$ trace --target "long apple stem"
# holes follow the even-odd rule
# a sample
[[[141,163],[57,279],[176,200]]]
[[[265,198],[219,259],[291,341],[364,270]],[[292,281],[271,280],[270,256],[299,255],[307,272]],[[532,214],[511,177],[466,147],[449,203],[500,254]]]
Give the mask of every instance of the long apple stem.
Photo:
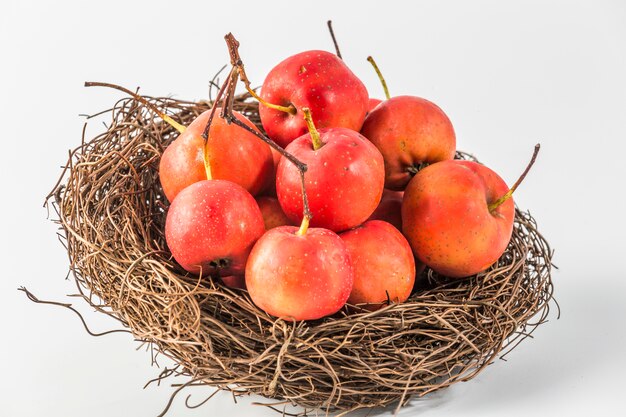
[[[205,141],[205,146],[208,139],[209,134],[211,125],[218,107],[215,104],[221,100],[224,93],[226,89],[230,84],[231,78],[236,69],[232,68],[226,80],[221,87],[217,94],[216,98],[211,104],[211,112],[209,118],[205,127],[203,131],[202,136]]]
[[[154,104],[149,102],[143,97],[138,94],[127,89],[121,86],[113,84],[101,82],[85,82],[84,87],[105,87],[115,89],[123,92],[131,96],[136,100],[140,102],[147,107],[180,133],[183,133],[187,128],[174,120],[169,116],[157,108]]]
[[[336,54],[341,60],[342,58],[342,57],[337,40],[336,39],[334,31],[332,25],[332,21],[328,19],[327,24],[333,43],[335,48]]]
[[[304,175],[308,168],[308,166],[303,163],[290,153],[286,151],[280,146],[257,130],[250,127],[235,117],[231,114],[226,114],[224,117],[228,123],[232,123],[255,135],[280,153],[284,157],[296,166],[300,174],[303,205],[303,218],[307,218],[311,219],[313,217],[309,206],[305,183],[305,177]]]
[[[305,107],[301,109],[304,114],[304,119],[307,125],[312,141],[313,148],[315,151],[323,146],[323,142],[321,141],[319,132],[317,130],[313,121],[310,109]]]
[[[380,70],[372,56],[368,56],[367,59],[373,67],[376,72],[384,90],[385,95],[387,100],[391,99],[390,98],[390,94],[385,80]]]
[[[230,84],[234,73],[236,73],[232,67],[230,71],[226,81],[219,90],[215,100],[211,104],[211,112],[209,118],[205,127],[201,135],[204,140],[203,143],[203,159],[205,171],[208,180],[213,179],[212,174],[210,162],[209,144],[208,142],[210,130],[217,108],[216,104],[222,97],[226,89]]]
[[[539,143],[535,145],[533,154],[530,161],[525,169],[518,179],[510,189],[506,193],[493,203],[489,204],[488,209],[492,213],[501,205],[511,197],[515,191],[525,178],[528,173],[535,162],[540,149],[540,145]]]
[[[305,179],[304,175],[308,168],[307,165],[303,163],[290,153],[285,150],[272,140],[257,130],[252,128],[235,117],[231,112],[227,112],[223,117],[228,123],[232,123],[249,132],[255,135],[277,151],[288,160],[295,165],[298,170],[300,175],[303,203],[303,218],[311,218],[313,217],[309,207],[307,192],[306,193]]]
[[[240,44],[234,37],[231,32],[224,36],[229,49],[231,64],[237,69],[240,78],[249,94],[263,105],[269,108],[284,112],[293,115],[297,114],[297,110],[293,104],[287,106],[283,106],[267,102],[258,95],[255,90],[251,88],[251,84],[246,74],[243,62],[240,57],[238,50]]]
[[[304,175],[308,168],[307,165],[302,162],[271,139],[258,130],[251,127],[237,118],[233,112],[234,97],[236,85],[241,73],[238,69],[237,63],[241,63],[240,58],[237,62],[233,62],[231,71],[228,77],[220,89],[213,106],[213,110],[210,116],[204,131],[207,135],[205,139],[207,138],[218,101],[222,98],[222,108],[219,117],[223,119],[229,124],[233,124],[253,134],[280,153],[284,157],[296,166],[299,172],[301,181],[303,204],[303,218],[312,219],[312,214],[309,207],[305,184],[305,179]],[[239,44],[229,32],[225,37],[231,56],[231,61],[234,56],[238,56],[236,49]]]

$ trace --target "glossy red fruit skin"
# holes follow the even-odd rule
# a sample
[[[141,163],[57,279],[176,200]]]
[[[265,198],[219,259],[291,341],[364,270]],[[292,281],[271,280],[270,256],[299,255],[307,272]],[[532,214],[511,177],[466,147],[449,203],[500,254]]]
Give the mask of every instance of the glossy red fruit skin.
[[[273,169],[270,183],[266,190],[262,194],[265,196],[276,197],[276,174],[278,165],[282,156],[279,152],[274,149],[275,148],[269,147],[272,154],[273,160]]]
[[[221,277],[222,281],[227,287],[235,289],[246,289],[245,282],[245,277],[242,275],[229,275],[231,276]]]
[[[173,201],[168,211],[165,228],[166,242],[175,260],[187,271],[205,276],[217,273],[222,276],[244,274],[246,260],[253,245],[265,230],[260,210],[254,198],[242,187],[232,182],[221,180],[205,180],[194,183],[182,190]],[[210,262],[221,262],[224,267],[216,268]]]
[[[260,96],[268,102],[285,106],[294,105],[298,113],[294,115],[260,105],[259,111],[263,127],[269,137],[283,147],[287,146],[291,141],[307,132],[307,128],[301,110],[305,106],[311,110],[313,120],[317,128],[336,127],[343,127],[357,131],[361,129],[368,107],[368,92],[359,78],[355,76],[342,60],[335,55],[326,51],[312,50],[293,55],[281,62],[269,72],[262,86]]]
[[[369,98],[368,105],[368,114],[379,104],[383,101],[381,99],[373,98]]]
[[[293,222],[287,217],[283,211],[277,198],[268,196],[261,196],[256,198],[257,203],[261,211],[264,221],[265,229],[268,230],[280,226],[289,225],[294,226]]]
[[[385,221],[391,224],[399,230],[402,231],[402,224],[401,207],[404,193],[400,191],[394,191],[386,189],[383,192],[381,200],[379,204],[368,220],[380,220]]]
[[[360,132],[377,146],[385,160],[385,188],[399,191],[404,189],[414,174],[409,171],[423,163],[433,163],[454,158],[456,147],[456,139],[453,127],[447,116],[440,108],[430,101],[415,96],[398,96],[384,101],[369,113]]]
[[[212,179],[228,180],[237,183],[255,195],[269,187],[273,174],[273,161],[269,146],[251,133],[234,124],[227,124],[225,120],[219,117],[219,108],[212,123],[208,138],[209,160]],[[182,189],[196,182],[207,179],[204,163],[203,149],[204,143],[202,135],[211,112],[210,110],[203,113],[192,122],[183,133],[166,148],[161,158],[159,170],[160,181],[167,199],[171,202]],[[233,112],[235,116],[253,129],[258,130],[246,117],[237,112]]]
[[[416,273],[416,267],[411,248],[405,237],[393,226],[387,222],[376,220],[372,220],[364,223],[360,226],[339,234],[349,251],[354,271],[354,285],[347,303],[354,305],[366,303],[371,304],[364,307],[370,310],[376,310],[383,306],[388,300],[395,303],[400,303],[406,301],[410,295],[414,285]]]
[[[369,141],[355,131],[343,128],[319,129],[321,141],[325,144],[317,150],[313,150],[310,134],[304,135],[292,142],[286,150],[308,166],[305,176],[305,182],[310,209],[312,213],[311,226],[326,228],[337,232],[357,226],[366,220],[376,208],[381,198],[384,180],[384,162],[381,154]],[[281,158],[277,172],[277,193],[280,204],[287,216],[297,225],[302,219],[303,207],[300,175],[296,167],[285,158]]]
[[[351,260],[346,246],[339,236],[330,230],[310,227],[304,236],[297,235],[298,227],[282,226],[267,231],[256,243],[250,254],[246,268],[246,286],[251,298],[257,306],[270,315],[288,320],[314,320],[333,314],[342,308],[349,296],[353,285],[353,272]]]
[[[513,199],[509,199],[497,208],[493,214],[489,212],[488,205],[494,202],[508,191],[507,185],[495,172],[483,165],[474,162],[454,160],[441,162],[429,166],[418,173],[411,181],[406,189],[402,206],[403,232],[410,244],[416,257],[437,272],[443,275],[457,278],[471,276],[486,269],[499,259],[511,239],[515,212]]]

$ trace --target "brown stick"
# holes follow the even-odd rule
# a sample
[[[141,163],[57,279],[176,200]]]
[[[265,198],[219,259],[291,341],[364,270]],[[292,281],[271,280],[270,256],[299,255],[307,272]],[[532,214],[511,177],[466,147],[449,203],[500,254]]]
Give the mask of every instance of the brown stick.
[[[252,128],[240,120],[234,115],[233,110],[235,92],[236,84],[242,73],[243,64],[238,54],[238,49],[239,43],[230,32],[225,37],[231,59],[232,68],[229,76],[222,86],[214,104],[213,109],[216,109],[217,100],[225,93],[222,99],[222,109],[219,117],[223,118],[228,124],[232,123],[241,128],[253,134],[277,151],[295,165],[299,172],[301,178],[303,199],[303,217],[310,219],[312,218],[305,186],[304,174],[307,170],[307,165],[303,163],[275,142],[256,129]],[[207,139],[215,110],[213,110],[204,131],[207,132]]]
[[[207,124],[204,129],[202,135],[205,141],[205,148],[207,142],[210,129],[217,107],[215,104],[219,102],[224,92],[228,85],[228,83],[234,71],[234,68],[231,68],[231,71],[230,71],[226,81],[219,90],[214,102],[212,103],[212,107],[210,115]]]
[[[244,65],[239,55],[238,49],[240,44],[231,33],[225,35],[226,44],[227,42],[231,63],[237,70],[241,79],[250,95],[257,100],[263,105],[267,107],[294,115],[297,114],[297,110],[293,104],[287,106],[283,106],[267,102],[258,95],[255,90],[251,88],[251,84],[245,72]]]
[[[46,301],[38,299],[37,297],[24,287],[19,287],[18,290],[24,292],[29,300],[35,303],[40,304],[44,304],[53,305],[65,308],[70,310],[74,312],[79,318],[88,334],[92,336],[97,337],[106,335],[114,333],[131,333],[130,331],[123,329],[117,329],[98,333],[91,331],[86,322],[82,314],[72,307],[72,304],[67,303],[63,303],[51,301]]]
[[[125,93],[131,96],[136,100],[143,104],[159,116],[166,122],[176,129],[179,133],[183,133],[186,129],[186,127],[180,124],[167,115],[161,111],[153,104],[148,101],[143,97],[125,88],[118,85],[108,83],[100,82],[85,82],[84,87],[93,87],[95,86],[112,88]]]
[[[342,57],[337,40],[336,39],[334,31],[332,25],[332,21],[328,19],[327,24],[336,52],[336,54],[341,60],[342,58]]]

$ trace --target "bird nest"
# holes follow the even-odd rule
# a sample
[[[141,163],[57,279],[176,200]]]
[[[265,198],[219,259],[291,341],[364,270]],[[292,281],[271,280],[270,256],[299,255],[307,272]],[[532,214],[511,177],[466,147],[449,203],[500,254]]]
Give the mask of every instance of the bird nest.
[[[186,377],[171,396],[188,386],[204,384],[239,395],[256,394],[266,397],[265,405],[284,411],[284,404],[299,406],[300,414],[312,409],[341,413],[360,408],[406,404],[412,396],[419,396],[474,377],[487,365],[513,348],[547,318],[553,287],[551,279],[551,250],[530,214],[517,209],[511,242],[499,261],[485,272],[462,280],[449,280],[427,269],[418,279],[418,286],[407,302],[389,305],[375,312],[344,309],[331,317],[315,321],[289,322],[269,316],[254,305],[246,291],[228,288],[219,282],[187,274],[174,261],[165,243],[164,228],[168,204],[158,179],[159,157],[178,133],[137,100],[130,98],[118,101],[113,108],[96,116],[107,119],[105,131],[89,141],[85,139],[71,154],[60,179],[48,199],[56,211],[75,280],[83,298],[100,312],[116,317],[135,338],[149,344],[153,351],[173,359],[178,366],[163,370],[156,380],[178,376]],[[184,126],[210,107],[210,103],[144,97]],[[234,109],[244,114],[260,127],[257,104],[242,94],[234,100]],[[471,158],[468,154],[458,153],[457,158]]]

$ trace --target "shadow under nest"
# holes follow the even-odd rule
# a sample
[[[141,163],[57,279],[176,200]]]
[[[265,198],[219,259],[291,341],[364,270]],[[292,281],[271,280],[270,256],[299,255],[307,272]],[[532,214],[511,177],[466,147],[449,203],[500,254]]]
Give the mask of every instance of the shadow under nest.
[[[178,134],[135,99],[127,98],[97,116],[107,117],[107,130],[72,151],[67,164],[49,199],[53,201],[77,285],[85,300],[101,312],[115,317],[139,340],[152,344],[155,350],[179,363],[175,369],[165,369],[158,379],[181,375],[188,380],[172,394],[189,385],[205,384],[232,391],[236,395],[259,394],[268,398],[268,405],[276,408],[286,404],[332,412],[345,412],[359,408],[405,404],[412,395],[421,395],[473,377],[498,356],[513,348],[547,318],[553,287],[551,279],[551,250],[530,214],[517,209],[512,239],[504,255],[488,271],[464,280],[449,280],[428,270],[419,279],[421,285],[406,302],[371,312],[350,313],[345,309],[329,318],[311,322],[292,323],[270,317],[255,306],[245,291],[230,289],[209,279],[188,275],[173,261],[165,243],[164,226],[168,203],[161,190],[158,174],[159,159],[164,149]],[[210,107],[209,103],[145,97],[184,126]],[[246,95],[236,96],[234,108],[260,126],[257,104]],[[468,154],[458,153],[457,158],[472,159]]]

